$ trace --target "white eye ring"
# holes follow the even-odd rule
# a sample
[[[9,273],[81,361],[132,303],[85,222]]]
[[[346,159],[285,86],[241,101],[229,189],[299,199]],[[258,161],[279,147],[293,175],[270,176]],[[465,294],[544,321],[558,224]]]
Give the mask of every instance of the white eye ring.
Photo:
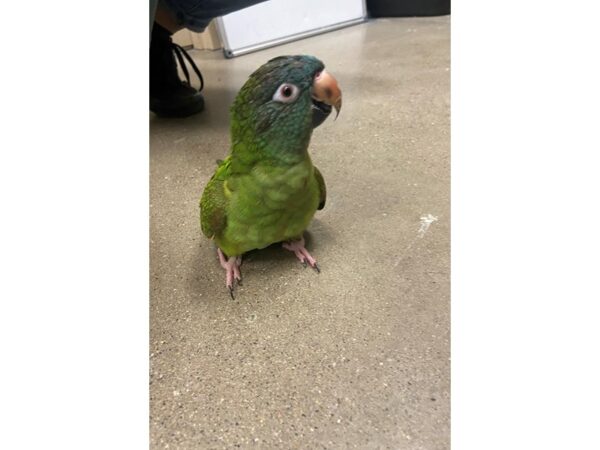
[[[299,94],[299,88],[292,84],[288,83],[284,83],[278,87],[274,94],[272,98],[273,101],[285,103],[290,103],[296,100]]]

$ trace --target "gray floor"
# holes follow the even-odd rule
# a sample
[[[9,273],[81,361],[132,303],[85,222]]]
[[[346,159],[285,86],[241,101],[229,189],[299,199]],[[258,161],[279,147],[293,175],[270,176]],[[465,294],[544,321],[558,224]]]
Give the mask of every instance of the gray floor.
[[[206,79],[206,112],[183,120],[160,120],[151,115],[150,157],[151,209],[150,437],[152,449],[271,448],[447,449],[450,445],[450,280],[450,17],[378,20],[226,61],[219,52],[191,52]],[[250,72],[275,55],[312,53],[322,59],[343,88],[343,109],[337,121],[329,120],[312,134],[311,155],[328,183],[327,207],[318,213],[308,232],[308,248],[321,265],[321,275],[302,267],[291,253],[277,247],[247,254],[242,267],[244,285],[238,289],[235,302],[229,298],[213,244],[200,234],[198,200],[217,160],[228,154],[228,107]]]

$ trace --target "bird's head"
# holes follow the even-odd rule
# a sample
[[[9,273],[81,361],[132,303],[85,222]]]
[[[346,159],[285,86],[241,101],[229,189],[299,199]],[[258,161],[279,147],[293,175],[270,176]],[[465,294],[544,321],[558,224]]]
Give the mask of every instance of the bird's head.
[[[254,72],[241,89],[232,107],[232,131],[233,139],[252,138],[262,142],[279,145],[283,142],[307,146],[313,129],[325,120],[333,107],[339,115],[342,102],[341,91],[334,77],[326,71],[323,63],[315,57],[306,55],[280,56],[269,61]]]

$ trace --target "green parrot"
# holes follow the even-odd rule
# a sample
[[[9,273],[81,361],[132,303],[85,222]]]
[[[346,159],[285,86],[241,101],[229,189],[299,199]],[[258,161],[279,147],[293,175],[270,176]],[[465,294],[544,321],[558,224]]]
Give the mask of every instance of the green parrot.
[[[232,297],[235,283],[241,281],[240,267],[243,253],[256,249],[260,249],[281,241],[284,248],[293,252],[300,261],[320,271],[316,261],[305,248],[303,234],[317,210],[324,208],[326,196],[325,182],[319,170],[312,164],[308,148],[313,129],[327,117],[333,105],[338,115],[341,108],[341,92],[334,77],[326,71],[323,63],[312,55],[279,56],[269,61],[254,72],[242,87],[231,108],[231,151],[225,160],[219,162],[217,169],[205,188],[200,201],[201,228],[205,236],[215,241],[220,264],[226,270],[226,285]]]

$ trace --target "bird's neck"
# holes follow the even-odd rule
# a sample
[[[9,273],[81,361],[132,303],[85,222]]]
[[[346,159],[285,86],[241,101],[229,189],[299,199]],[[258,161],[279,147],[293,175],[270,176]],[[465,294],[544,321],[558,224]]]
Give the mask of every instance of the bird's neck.
[[[246,136],[242,138],[233,137],[232,150],[232,157],[252,166],[256,161],[267,162],[273,165],[278,166],[294,165],[306,160],[309,158],[308,151],[309,144],[313,129],[309,128],[306,131],[288,134],[281,132],[277,132],[271,133],[267,136],[262,135]]]

